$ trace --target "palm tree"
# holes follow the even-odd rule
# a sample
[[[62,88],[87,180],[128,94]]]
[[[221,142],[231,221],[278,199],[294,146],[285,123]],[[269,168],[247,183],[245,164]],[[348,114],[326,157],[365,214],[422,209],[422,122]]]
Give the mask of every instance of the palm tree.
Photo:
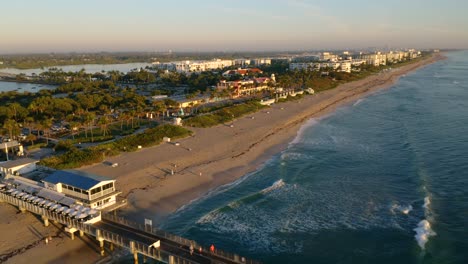
[[[28,134],[31,134],[31,132],[34,127],[34,125],[35,121],[33,117],[26,117],[24,121],[25,125],[28,129]]]
[[[14,119],[8,119],[4,122],[3,127],[3,128],[7,130],[9,135],[9,138],[12,139],[17,135],[19,134],[19,127],[17,123]]]
[[[75,121],[71,121],[69,122],[71,133],[73,140],[75,139],[75,131],[78,130],[78,129],[80,125],[80,123]]]
[[[47,118],[41,121],[41,125],[43,133],[46,138],[46,143],[48,146],[49,141],[49,137],[47,136],[50,136],[50,129],[52,125],[52,120],[51,118]]]
[[[94,142],[93,131],[94,119],[95,121],[96,116],[93,112],[89,112],[84,115],[84,123],[87,124],[88,128],[89,130],[90,128],[91,136],[91,142]]]
[[[105,137],[108,132],[108,128],[109,120],[108,116],[105,115],[103,116],[99,119],[99,122],[101,130],[102,135]]]

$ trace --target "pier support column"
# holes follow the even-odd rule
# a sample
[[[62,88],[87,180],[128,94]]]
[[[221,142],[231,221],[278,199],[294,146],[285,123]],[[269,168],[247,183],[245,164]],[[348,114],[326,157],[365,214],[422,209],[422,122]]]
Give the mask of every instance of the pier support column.
[[[138,255],[137,251],[135,251],[133,252],[134,258],[134,264],[138,264]]]
[[[110,250],[113,251],[114,251],[114,244],[112,243],[110,243]]]
[[[77,230],[76,228],[71,228],[67,227],[66,226],[65,231],[70,233],[71,239],[74,240],[75,236],[74,237],[74,232],[78,231]]]
[[[49,219],[47,217],[43,216],[42,217],[42,218],[44,222],[44,226],[47,227],[49,226]]]
[[[169,256],[169,262],[167,263],[171,264],[175,264],[175,261],[174,256],[170,255]]]
[[[99,240],[100,246],[100,252],[101,256],[104,256],[105,255],[104,244],[104,240]]]
[[[80,237],[84,236],[84,231],[80,230],[79,229],[79,233]]]
[[[147,259],[146,256],[143,256],[143,263],[147,263]]]

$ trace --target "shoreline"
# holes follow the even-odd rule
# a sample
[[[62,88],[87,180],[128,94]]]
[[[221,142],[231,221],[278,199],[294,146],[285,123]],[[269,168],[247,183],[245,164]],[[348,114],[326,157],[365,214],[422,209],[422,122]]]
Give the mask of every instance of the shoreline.
[[[369,95],[379,90],[392,86],[402,76],[417,69],[445,58],[442,54],[434,54],[429,58],[393,69],[387,72],[373,75],[360,80],[342,84],[335,88],[295,101],[277,104],[253,114],[236,119],[233,128],[223,125],[207,128],[191,128],[194,132],[193,136],[179,140],[180,147],[169,144],[164,144],[146,149],[109,158],[108,160],[120,164],[117,169],[101,164],[97,164],[81,168],[83,170],[117,179],[117,186],[128,200],[130,205],[120,211],[121,214],[135,221],[141,222],[145,217],[151,219],[157,223],[162,221],[175,211],[221,186],[231,183],[256,170],[273,156],[285,149],[290,142],[296,137],[299,129],[307,120],[324,116],[333,112],[339,107]],[[171,169],[175,171],[175,175],[170,175]]]
[[[442,54],[435,54],[429,58],[360,80],[340,85],[336,88],[294,101],[273,105],[269,108],[234,120],[234,127],[220,125],[210,128],[191,128],[194,132],[193,136],[179,140],[180,146],[167,143],[106,159],[106,161],[116,162],[120,165],[116,169],[104,164],[96,164],[79,169],[117,179],[117,187],[128,200],[128,206],[118,212],[134,221],[142,223],[144,218],[152,219],[157,225],[166,219],[169,215],[225,185],[232,184],[256,171],[275,155],[284,150],[298,135],[308,120],[325,117],[341,107],[373,93],[392,86],[403,75],[445,58]],[[7,263],[26,263],[33,258],[46,262],[62,260],[66,257],[70,263],[78,263],[85,259],[89,262],[95,262],[101,258],[96,248],[95,241],[76,239],[72,241],[67,235],[54,227],[45,228],[39,219],[30,214],[17,214],[14,207],[0,203],[0,213],[3,219],[0,224],[0,230],[4,235],[0,245],[6,245],[0,255],[15,254],[7,259]],[[38,240],[50,234],[54,237],[53,243],[46,245]],[[19,235],[26,238],[21,240],[13,239]],[[167,173],[172,169],[176,171],[174,175]],[[39,230],[39,236],[32,230]],[[28,236],[34,245],[27,241]]]

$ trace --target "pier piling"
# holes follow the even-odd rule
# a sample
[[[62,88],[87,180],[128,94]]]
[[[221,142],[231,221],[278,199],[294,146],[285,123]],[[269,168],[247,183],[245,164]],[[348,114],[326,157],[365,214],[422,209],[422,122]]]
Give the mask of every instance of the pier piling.
[[[42,218],[44,222],[44,226],[47,227],[49,226],[49,219],[47,217],[43,216],[42,217]]]

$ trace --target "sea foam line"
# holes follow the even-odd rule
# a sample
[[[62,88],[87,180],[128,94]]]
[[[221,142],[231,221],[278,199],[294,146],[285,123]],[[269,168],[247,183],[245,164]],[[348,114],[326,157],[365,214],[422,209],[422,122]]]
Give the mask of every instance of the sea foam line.
[[[415,237],[415,238],[418,243],[418,244],[422,250],[425,250],[425,246],[431,236],[435,236],[437,234],[432,230],[430,222],[427,219],[430,215],[430,206],[431,202],[429,196],[424,197],[424,203],[422,207],[424,208],[425,216],[426,218],[419,222],[416,228],[412,229],[416,232]]]
[[[302,138],[305,131],[307,129],[312,126],[317,124],[320,121],[316,118],[311,118],[302,125],[298,131],[295,138],[289,143],[289,146],[299,143]]]

